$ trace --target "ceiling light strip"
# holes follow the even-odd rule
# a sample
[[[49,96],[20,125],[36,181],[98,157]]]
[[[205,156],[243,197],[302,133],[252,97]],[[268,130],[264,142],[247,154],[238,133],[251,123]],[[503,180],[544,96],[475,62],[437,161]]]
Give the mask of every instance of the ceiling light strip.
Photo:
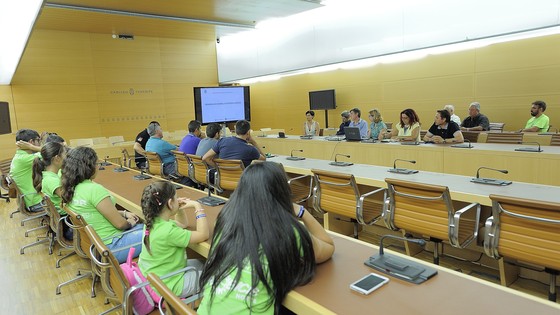
[[[107,14],[128,16],[145,18],[167,20],[173,21],[188,22],[206,24],[242,28],[246,28],[253,29],[256,27],[252,24],[233,23],[220,21],[199,19],[184,17],[161,15],[126,11],[80,6],[59,4],[55,3],[45,3],[45,7],[51,8],[83,11]]]

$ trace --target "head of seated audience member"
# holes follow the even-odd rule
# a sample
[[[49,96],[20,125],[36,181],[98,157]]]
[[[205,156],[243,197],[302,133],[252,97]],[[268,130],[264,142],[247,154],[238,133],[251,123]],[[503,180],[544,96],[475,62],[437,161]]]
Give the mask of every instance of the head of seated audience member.
[[[193,134],[198,137],[201,135],[201,129],[200,131],[201,125],[201,124],[199,121],[195,120],[191,120],[188,125],[188,129],[189,133]]]
[[[349,121],[350,117],[350,112],[345,110],[341,114],[341,119],[344,124],[346,122]]]
[[[87,147],[78,146],[80,147],[73,148],[68,151],[62,165],[62,179],[61,181],[63,190],[62,197],[65,202],[69,203],[73,198],[76,186],[85,180],[94,179],[97,171],[97,164],[98,158],[94,149]]]
[[[532,103],[531,112],[531,116],[535,117],[539,116],[546,111],[546,107],[547,107],[546,103],[543,101],[542,101],[539,100]]]
[[[444,109],[448,111],[450,115],[453,115],[454,113],[454,106],[449,104],[447,105],[446,106],[445,104]]]
[[[237,135],[240,136],[247,136],[250,131],[251,126],[249,122],[246,120],[240,120],[236,122],[235,129]]]
[[[155,137],[162,138],[163,136],[163,132],[159,123],[153,122],[152,121],[149,125],[148,124],[147,131],[150,137]]]
[[[16,132],[16,141],[23,141],[31,143],[36,145],[40,145],[40,140],[41,138],[38,132],[34,130],[30,129],[21,129]]]
[[[46,136],[45,140],[45,144],[48,143],[53,142],[60,143],[64,145],[66,145],[66,143],[64,139],[60,136],[55,133],[50,133]]]
[[[478,102],[472,102],[469,106],[468,113],[469,111],[469,115],[471,118],[475,118],[478,114],[479,116],[480,110],[480,103]]]
[[[349,111],[350,116],[350,119],[355,122],[359,121],[361,117],[361,110],[358,108],[354,108]]]
[[[437,126],[444,126],[450,122],[451,120],[451,116],[449,112],[447,110],[443,109],[444,110],[437,110],[437,111],[434,122]]]
[[[61,167],[67,151],[67,147],[63,143],[57,142],[47,142],[42,146],[40,151],[41,157],[36,157],[33,163],[33,184],[37,192],[41,192],[42,189],[43,171],[47,170],[47,167],[53,165],[58,171]]]
[[[314,118],[315,116],[315,112],[313,110],[309,110],[305,113],[307,121],[311,122]]]
[[[378,123],[383,120],[381,115],[379,109],[373,109],[369,111],[369,117],[372,122],[377,123]]]
[[[219,139],[220,137],[221,127],[219,124],[215,123],[211,123],[206,126],[206,133],[207,137],[212,138]]]
[[[400,113],[400,123],[401,127],[409,126],[413,126],[416,123],[420,123],[419,118],[415,111],[409,108],[404,110]]]

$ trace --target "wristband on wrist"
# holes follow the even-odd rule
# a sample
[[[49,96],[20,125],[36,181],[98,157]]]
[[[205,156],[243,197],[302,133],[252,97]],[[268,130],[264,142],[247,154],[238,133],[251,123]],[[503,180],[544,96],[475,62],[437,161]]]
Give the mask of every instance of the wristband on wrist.
[[[304,206],[300,206],[299,212],[297,216],[298,218],[302,218],[305,212],[305,210]]]
[[[207,217],[206,216],[206,214],[198,214],[200,215],[196,215],[195,219],[196,217],[196,221],[197,220],[201,218]]]
[[[204,212],[204,209],[202,208],[198,209],[197,208],[194,212],[195,214],[199,213]]]

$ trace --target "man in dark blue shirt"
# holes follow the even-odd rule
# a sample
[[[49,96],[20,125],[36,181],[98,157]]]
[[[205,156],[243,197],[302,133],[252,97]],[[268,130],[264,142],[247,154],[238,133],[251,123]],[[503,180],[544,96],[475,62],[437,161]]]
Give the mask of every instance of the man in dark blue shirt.
[[[337,131],[336,135],[344,135],[345,133],[344,128],[349,126],[350,122],[350,115],[349,111],[343,111],[341,114],[342,123],[341,124],[338,131]]]
[[[230,160],[242,160],[246,168],[254,160],[266,160],[265,155],[250,134],[250,123],[244,119],[237,122],[235,127],[236,133],[236,137],[228,137],[220,139],[203,157],[203,161],[214,167],[215,167],[213,160],[216,155],[219,155],[219,158]]]

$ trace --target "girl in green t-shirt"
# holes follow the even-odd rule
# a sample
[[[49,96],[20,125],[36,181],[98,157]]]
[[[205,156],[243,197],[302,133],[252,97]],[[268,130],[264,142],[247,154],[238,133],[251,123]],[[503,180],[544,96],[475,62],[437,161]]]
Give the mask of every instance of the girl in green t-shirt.
[[[204,289],[204,297],[197,312],[201,314],[279,314],[282,302],[289,291],[298,286],[308,283],[313,277],[315,270],[315,264],[328,260],[334,252],[333,240],[322,227],[304,207],[292,203],[291,198],[292,194],[284,170],[276,163],[272,162],[252,163],[246,168],[235,191],[218,216],[209,256],[201,277],[201,285]]]
[[[142,195],[141,205],[145,220],[145,226],[142,252],[139,257],[139,267],[144,275],[154,273],[160,277],[186,267],[194,267],[195,271],[185,272],[162,280],[175,294],[181,297],[186,297],[198,292],[198,279],[202,270],[203,262],[197,259],[187,259],[186,248],[189,244],[196,244],[207,240],[209,236],[209,225],[204,210],[198,202],[183,198],[177,198],[175,185],[166,181],[159,181],[146,186]],[[186,211],[194,211],[196,222],[196,230],[187,230],[188,223]]]
[[[33,167],[33,184],[37,192],[41,192],[49,198],[53,203],[61,216],[67,216],[66,212],[62,209],[61,202],[62,189],[61,186],[61,179],[58,174],[62,166],[63,161],[66,155],[67,148],[62,143],[52,142],[48,142],[42,146],[40,151],[41,157],[34,158]],[[71,240],[73,236],[73,230],[63,223],[64,238]]]

